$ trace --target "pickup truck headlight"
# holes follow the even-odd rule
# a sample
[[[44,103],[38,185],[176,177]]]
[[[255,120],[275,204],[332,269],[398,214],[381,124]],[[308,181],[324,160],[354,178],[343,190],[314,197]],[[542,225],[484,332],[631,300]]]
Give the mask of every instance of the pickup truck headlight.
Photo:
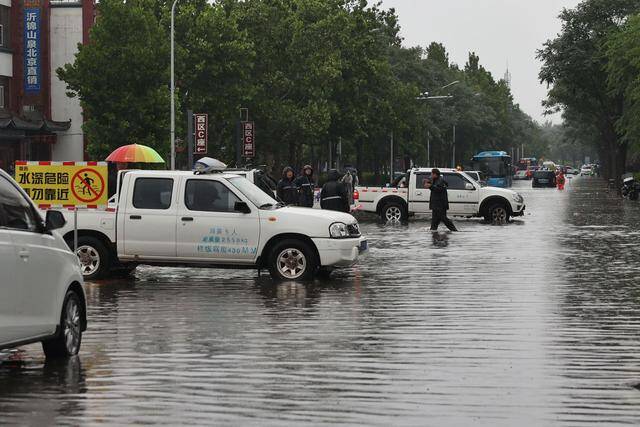
[[[522,203],[523,201],[524,200],[522,195],[518,193],[514,193],[513,196],[513,200],[517,203]]]
[[[349,232],[346,224],[341,222],[337,222],[330,225],[329,230],[331,239],[332,238],[345,238],[349,237]]]

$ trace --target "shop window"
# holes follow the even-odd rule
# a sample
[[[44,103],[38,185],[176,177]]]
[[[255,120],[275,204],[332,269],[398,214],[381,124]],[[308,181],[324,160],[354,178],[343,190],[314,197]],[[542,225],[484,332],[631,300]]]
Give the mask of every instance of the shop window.
[[[3,5],[0,5],[0,47],[5,48],[9,48],[11,39],[10,38],[10,34],[11,30],[10,25],[10,15],[11,9]]]

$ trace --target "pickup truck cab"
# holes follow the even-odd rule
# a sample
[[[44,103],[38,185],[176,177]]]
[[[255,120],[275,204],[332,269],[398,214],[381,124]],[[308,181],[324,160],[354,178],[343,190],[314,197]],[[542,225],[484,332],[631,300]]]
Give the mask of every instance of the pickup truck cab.
[[[454,216],[473,217],[483,217],[488,221],[508,221],[510,217],[524,215],[525,206],[523,197],[518,193],[512,190],[494,187],[484,186],[463,172],[452,169],[440,168],[441,174],[448,184],[449,214]],[[421,168],[413,168],[408,175],[408,179],[403,187],[356,187],[359,194],[359,202],[364,211],[376,213],[383,221],[406,221],[411,214],[430,214],[429,204],[430,198],[430,190],[426,187],[431,178],[431,169]]]
[[[224,172],[205,173],[176,171],[155,171],[134,170],[121,173],[118,192],[107,210],[79,211],[78,216],[78,254],[85,280],[107,276],[114,268],[129,269],[139,264],[174,266],[226,267],[243,268],[268,268],[274,278],[282,280],[310,279],[322,267],[332,268],[352,265],[367,246],[354,217],[345,213],[284,206],[244,177]],[[73,227],[67,224],[61,231],[71,247],[73,240]]]

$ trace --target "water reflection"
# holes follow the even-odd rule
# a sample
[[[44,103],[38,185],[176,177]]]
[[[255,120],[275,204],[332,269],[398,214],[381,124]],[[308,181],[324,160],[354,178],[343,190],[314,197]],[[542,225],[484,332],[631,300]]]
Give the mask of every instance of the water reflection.
[[[0,358],[0,397],[0,411],[4,423],[12,419],[19,420],[21,425],[48,425],[57,424],[60,419],[72,414],[77,417],[82,416],[86,392],[85,373],[80,358],[76,357],[60,361],[46,361],[42,363],[31,361],[22,350],[3,354]]]
[[[527,204],[527,216],[512,223],[494,227],[479,220],[456,220],[464,233],[432,233],[424,219],[392,226],[364,220],[362,227],[371,243],[370,252],[357,267],[334,273],[331,279],[305,283],[277,283],[252,271],[140,268],[132,278],[86,285],[90,322],[79,360],[48,368],[37,344],[0,356],[0,410],[3,422],[22,424],[171,424],[293,425],[329,423],[364,425],[581,425],[595,421],[632,424],[640,420],[640,393],[632,387],[639,382],[640,278],[636,264],[640,254],[640,205],[617,199],[600,181],[576,179],[563,191],[522,188]]]

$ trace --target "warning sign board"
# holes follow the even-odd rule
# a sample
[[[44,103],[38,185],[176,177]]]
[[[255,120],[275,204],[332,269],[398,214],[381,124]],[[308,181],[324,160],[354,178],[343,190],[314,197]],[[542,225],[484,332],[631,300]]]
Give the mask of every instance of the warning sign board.
[[[15,178],[17,182],[40,208],[59,207],[82,207],[97,208],[107,205],[108,195],[108,170],[106,162],[36,162],[16,161]]]

